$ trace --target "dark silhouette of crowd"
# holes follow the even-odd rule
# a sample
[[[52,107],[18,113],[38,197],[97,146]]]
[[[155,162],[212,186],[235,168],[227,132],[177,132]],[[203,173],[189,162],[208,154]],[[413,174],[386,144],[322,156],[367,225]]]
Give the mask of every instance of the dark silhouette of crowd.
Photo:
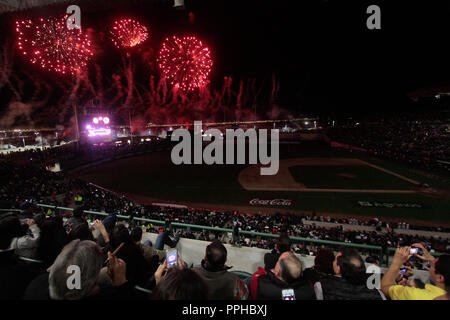
[[[393,117],[370,122],[366,121],[360,123],[356,122],[349,124],[332,127],[327,130],[327,135],[331,140],[365,149],[369,153],[375,156],[408,163],[421,168],[448,173],[450,169],[450,137],[449,120],[436,118],[428,119],[405,119]]]

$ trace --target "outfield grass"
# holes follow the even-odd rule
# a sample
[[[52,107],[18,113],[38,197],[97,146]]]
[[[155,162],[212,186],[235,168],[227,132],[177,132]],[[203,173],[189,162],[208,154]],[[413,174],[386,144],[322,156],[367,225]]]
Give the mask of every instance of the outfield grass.
[[[232,205],[248,205],[248,200],[254,198],[268,199],[281,198],[291,199],[295,201],[293,209],[370,216],[403,217],[426,220],[449,221],[450,211],[450,201],[446,199],[439,199],[417,194],[384,194],[362,193],[293,192],[253,191],[244,190],[238,181],[238,174],[247,165],[172,165],[168,151],[143,156],[113,161],[85,171],[81,173],[81,178],[115,191],[140,195],[166,200]],[[324,187],[370,189],[406,189],[411,185],[407,182],[371,167],[345,166],[335,167],[329,166],[307,170],[293,167],[294,177],[307,186],[320,188]],[[336,150],[320,143],[307,143],[296,146],[281,145],[280,158],[313,157],[334,157],[359,158],[414,179],[437,186],[437,180],[420,174],[408,167],[380,160],[375,160],[365,155]],[[419,204],[421,208],[360,207],[358,201]],[[335,176],[342,171],[355,174],[358,178],[352,179]],[[288,211],[285,207],[279,210]]]
[[[369,166],[354,166],[344,165],[316,166],[301,165],[289,167],[291,174],[297,182],[304,184],[307,188],[336,189],[358,189],[362,190],[379,189],[383,190],[408,189],[412,186],[410,183],[392,175]]]

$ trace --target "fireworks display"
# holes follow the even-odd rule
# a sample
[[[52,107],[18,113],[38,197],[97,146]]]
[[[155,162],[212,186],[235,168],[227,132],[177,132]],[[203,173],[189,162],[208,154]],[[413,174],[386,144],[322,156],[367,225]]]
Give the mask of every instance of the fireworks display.
[[[28,58],[31,63],[39,65],[41,68],[63,74],[69,74],[74,75],[81,71],[87,64],[89,60],[93,55],[91,44],[87,34],[83,34],[81,29],[69,29],[66,24],[68,16],[67,15],[61,18],[41,18],[36,21],[28,20],[16,21],[16,31],[18,34],[18,40],[17,45],[22,54]]]
[[[117,48],[131,48],[136,46],[140,44],[145,41],[148,37],[148,32],[147,28],[135,20],[131,19],[121,19],[114,22],[113,26],[110,31],[111,37],[113,42]]]
[[[202,42],[195,37],[178,37],[174,36],[164,41],[158,57],[158,65],[161,70],[163,77],[172,85],[180,89],[184,92],[192,91],[206,84],[213,64],[210,54],[209,48],[205,46]]]

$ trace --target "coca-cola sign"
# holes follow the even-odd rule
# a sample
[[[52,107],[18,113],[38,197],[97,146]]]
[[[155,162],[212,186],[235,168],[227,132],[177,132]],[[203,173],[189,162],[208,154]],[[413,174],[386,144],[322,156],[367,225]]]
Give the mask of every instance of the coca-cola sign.
[[[253,206],[292,206],[294,205],[294,201],[290,199],[263,199],[255,198],[250,200],[249,199],[249,204]]]

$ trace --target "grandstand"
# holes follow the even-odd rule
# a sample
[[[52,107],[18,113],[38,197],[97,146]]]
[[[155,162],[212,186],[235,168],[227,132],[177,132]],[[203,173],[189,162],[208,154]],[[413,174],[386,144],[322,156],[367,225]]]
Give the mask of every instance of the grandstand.
[[[278,214],[244,213],[238,205],[232,210],[225,210],[209,205],[209,209],[179,205],[174,201],[165,204],[157,203],[143,203],[91,183],[71,177],[66,172],[52,173],[40,167],[39,161],[25,164],[14,164],[3,159],[2,172],[9,183],[1,188],[1,198],[3,205],[3,212],[18,210],[19,217],[26,218],[42,212],[49,217],[56,216],[62,217],[67,225],[71,218],[73,206],[84,209],[83,219],[89,223],[102,216],[116,215],[118,219],[123,221],[130,230],[137,227],[143,230],[142,244],[148,241],[156,243],[162,227],[168,227],[168,222],[181,239],[177,245],[178,253],[189,267],[198,267],[205,249],[210,240],[218,239],[226,245],[229,262],[235,272],[244,278],[256,272],[266,253],[273,248],[273,239],[278,237],[280,233],[287,232],[293,244],[292,248],[301,260],[305,269],[313,267],[316,253],[322,248],[330,248],[338,252],[342,246],[355,248],[361,253],[368,269],[373,263],[382,267],[383,273],[390,264],[395,247],[415,243],[425,243],[433,255],[437,256],[450,252],[450,229],[440,226],[434,227],[403,222],[394,223],[388,219],[344,217],[305,211],[301,214],[273,208]],[[69,157],[72,170],[82,167],[82,172],[93,165],[97,168],[119,157],[127,161],[128,157],[136,157],[143,152],[149,156],[163,152],[164,148],[170,148],[170,144],[162,140],[138,142],[123,149],[118,146],[110,146],[111,160],[102,156],[100,162],[89,156],[82,161],[73,163],[73,158]],[[63,159],[70,153],[71,147],[75,151],[76,145],[68,145],[63,152],[53,149],[42,151],[33,151],[36,159],[50,159],[62,164],[68,163]],[[423,270],[425,264],[416,260],[412,265],[415,269],[415,276],[426,284],[429,280],[429,274]],[[33,256],[32,260],[39,257]]]
[[[438,89],[416,90],[427,85],[416,79],[429,77],[429,73],[413,74],[407,62],[414,60],[416,48],[405,49],[405,66],[380,66],[376,47],[386,43],[386,31],[366,42],[361,36],[376,30],[346,32],[368,17],[343,20],[350,25],[340,26],[331,18],[357,11],[347,3],[338,9],[331,2],[297,3],[220,0],[127,0],[54,0],[0,1],[0,210],[0,300],[134,300],[144,307],[147,300],[225,300],[229,301],[306,300],[448,300],[450,285],[450,103],[445,84]],[[81,28],[68,28],[67,5],[81,6]],[[369,80],[361,81],[364,66],[355,61],[361,49],[373,63]],[[321,32],[320,38],[305,31],[312,26]],[[273,165],[276,170],[264,175],[263,169]],[[430,69],[426,64],[417,66],[417,70]],[[398,49],[396,36],[391,51]],[[300,41],[304,49],[291,45]]]

